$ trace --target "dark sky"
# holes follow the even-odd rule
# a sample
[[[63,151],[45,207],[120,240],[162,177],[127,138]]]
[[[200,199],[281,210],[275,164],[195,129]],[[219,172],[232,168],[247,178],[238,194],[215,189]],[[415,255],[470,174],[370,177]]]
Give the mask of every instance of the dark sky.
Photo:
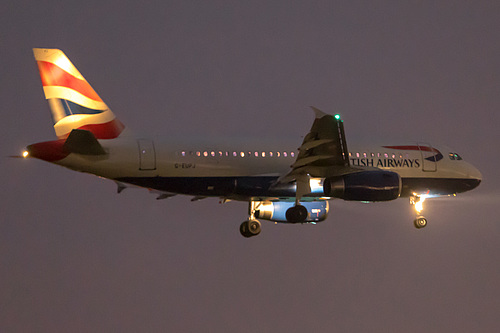
[[[247,218],[247,204],[234,201],[221,206],[216,198],[195,202],[181,196],[159,202],[145,190],[127,190],[118,196],[113,182],[34,160],[1,159],[0,258],[0,332],[183,332],[368,332],[495,332],[500,330],[500,248],[498,152],[500,113],[500,1],[267,1],[155,1],[130,4],[123,1],[20,1],[5,2],[0,8],[0,87],[2,106],[0,153],[5,156],[20,153],[27,144],[56,138],[31,48],[42,47],[62,49],[117,115],[131,129],[179,138],[290,137],[299,142],[314,120],[309,104],[328,112],[342,114],[349,141],[400,143],[422,141],[449,144],[484,173],[480,188],[456,198],[425,202],[429,225],[421,231],[412,227],[413,212],[406,198],[378,205],[333,201],[328,219],[320,225],[277,225],[264,221],[262,234],[249,240],[239,235],[239,224]]]

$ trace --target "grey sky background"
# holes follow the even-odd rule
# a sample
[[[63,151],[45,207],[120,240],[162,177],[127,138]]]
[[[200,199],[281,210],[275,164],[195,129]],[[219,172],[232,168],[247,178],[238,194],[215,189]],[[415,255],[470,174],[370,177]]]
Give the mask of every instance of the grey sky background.
[[[115,183],[38,161],[1,158],[0,263],[0,332],[106,332],[110,331],[347,332],[494,332],[499,331],[500,279],[498,144],[499,140],[500,2],[494,1],[155,1],[138,3],[115,1],[16,1],[0,6],[0,87],[2,110],[0,152],[4,156],[20,153],[27,144],[56,138],[31,47],[61,48],[125,125],[139,132],[161,134],[181,139],[226,137],[232,141],[247,137],[292,138],[298,145],[311,126],[314,114],[307,107],[312,104],[326,112],[343,114],[348,142],[379,142],[393,144],[421,141],[449,145],[481,170],[484,182],[476,190],[453,199],[426,200],[425,213],[430,225],[419,231],[412,226],[413,212],[406,198],[387,203],[367,204],[332,201],[329,219],[315,226],[263,224],[263,234],[251,239],[242,239],[237,228],[247,217],[247,204],[235,202],[219,205],[217,198],[191,203],[188,196],[159,201],[145,190],[126,190],[117,196]]]

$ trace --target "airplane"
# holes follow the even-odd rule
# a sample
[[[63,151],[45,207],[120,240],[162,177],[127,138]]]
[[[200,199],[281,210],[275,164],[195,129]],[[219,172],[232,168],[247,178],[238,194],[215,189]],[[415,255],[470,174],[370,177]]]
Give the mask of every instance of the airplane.
[[[253,140],[245,143],[235,143],[233,139],[216,142],[182,142],[172,139],[136,135],[120,121],[61,50],[34,48],[34,55],[40,74],[44,91],[53,119],[57,140],[34,143],[27,146],[22,157],[39,159],[77,171],[93,174],[116,182],[118,193],[129,187],[145,188],[158,195],[157,199],[164,199],[177,195],[189,195],[194,201],[209,197],[217,197],[223,202],[234,200],[249,202],[249,218],[240,225],[240,235],[249,238],[261,233],[261,219],[278,223],[317,223],[325,220],[329,212],[329,202],[335,199],[366,202],[380,202],[407,197],[417,213],[413,225],[419,229],[427,226],[427,219],[421,215],[424,200],[431,197],[451,196],[474,189],[481,183],[482,176],[478,169],[463,159],[455,150],[422,142],[407,143],[395,145],[361,145],[348,149],[343,121],[339,115],[330,115],[314,107],[315,118],[310,131],[306,134],[300,147],[295,144]]]

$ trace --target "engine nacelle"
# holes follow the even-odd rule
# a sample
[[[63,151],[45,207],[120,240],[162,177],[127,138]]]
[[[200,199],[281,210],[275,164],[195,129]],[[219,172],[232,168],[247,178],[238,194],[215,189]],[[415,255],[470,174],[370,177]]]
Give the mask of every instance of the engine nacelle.
[[[376,170],[371,170],[348,174],[343,176],[330,178],[325,179],[323,187],[325,196],[338,198],[353,201],[390,201],[398,198],[401,192],[401,179],[399,174],[390,171]]]
[[[286,211],[295,205],[294,202],[276,201],[278,202],[266,201],[255,201],[253,203],[255,211],[255,218],[277,222],[289,223],[286,218]],[[329,209],[329,203],[325,200],[320,201],[306,202],[302,202],[299,204],[303,206],[308,210],[308,215],[304,223],[316,222],[320,222],[326,219]]]

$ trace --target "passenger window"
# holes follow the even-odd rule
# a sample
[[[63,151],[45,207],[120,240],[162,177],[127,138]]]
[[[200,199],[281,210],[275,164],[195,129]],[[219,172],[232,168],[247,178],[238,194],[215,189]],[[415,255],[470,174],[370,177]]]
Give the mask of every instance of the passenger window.
[[[294,157],[295,156],[295,152],[291,152],[291,157]]]

